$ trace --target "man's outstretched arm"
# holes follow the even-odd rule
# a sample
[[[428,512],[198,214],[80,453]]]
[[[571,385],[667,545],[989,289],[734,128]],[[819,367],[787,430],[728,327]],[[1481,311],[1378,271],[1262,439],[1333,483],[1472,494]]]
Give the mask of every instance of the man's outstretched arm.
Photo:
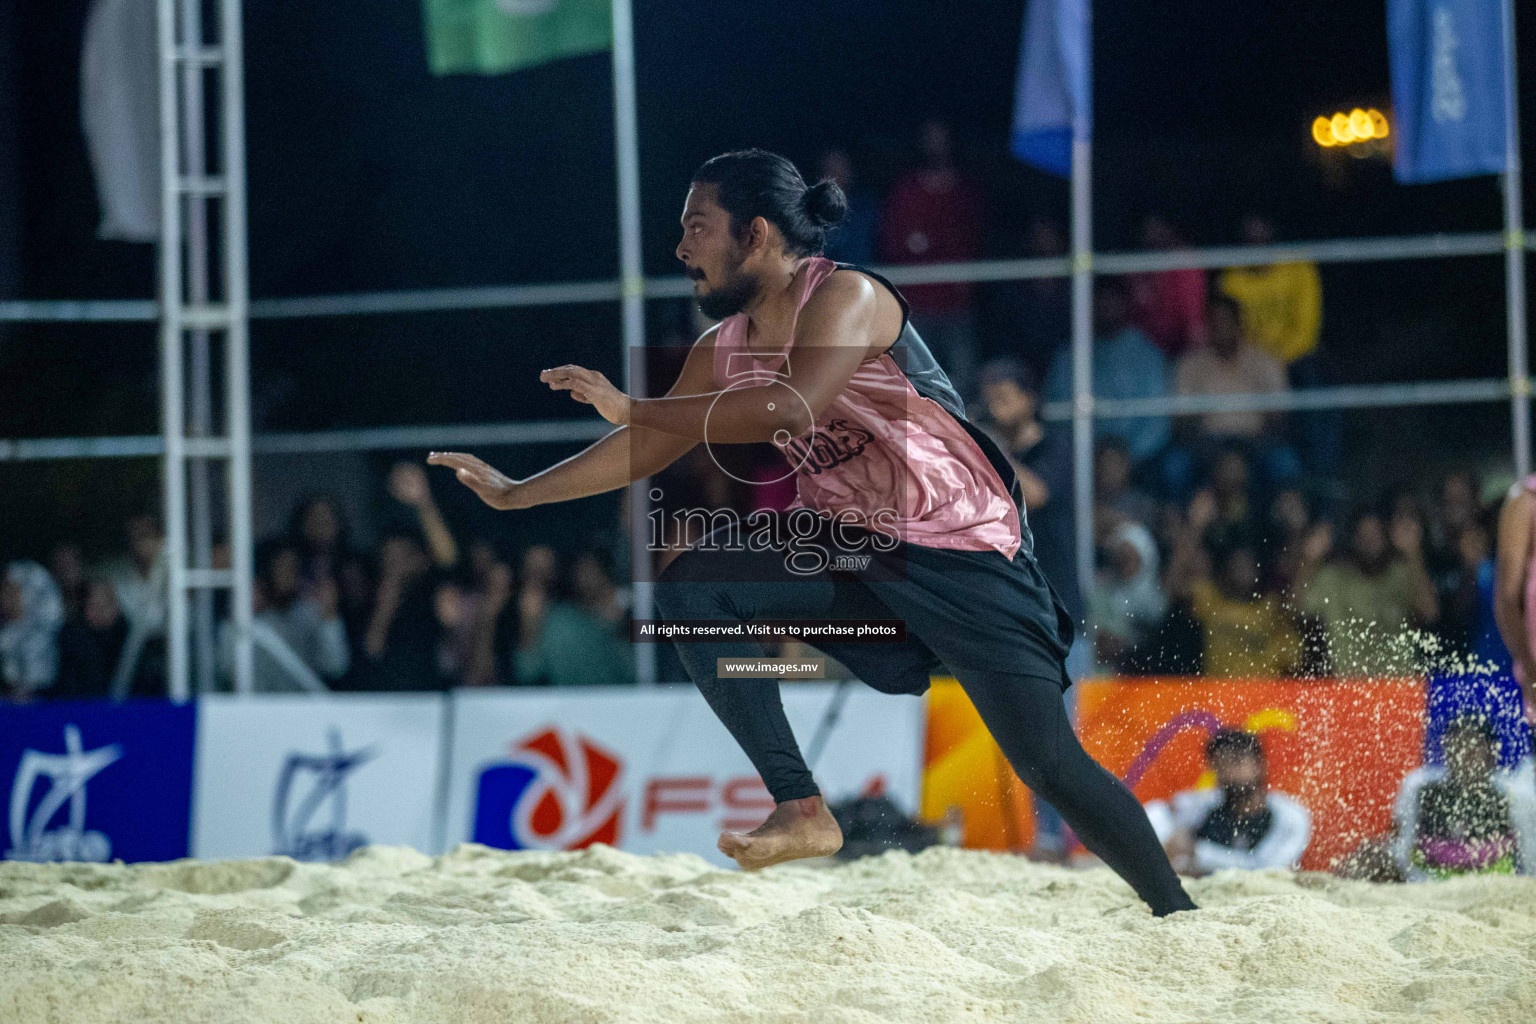
[[[556,389],[570,390],[575,399],[593,405],[610,422],[648,428],[694,441],[706,440],[712,443],[779,442],[805,433],[849,382],[868,350],[876,306],[874,285],[858,274],[835,274],[807,301],[798,318],[787,374],[768,383],[723,390],[711,386],[703,393],[680,393],[654,399],[631,399],[611,384],[603,374],[571,364],[543,371],[540,378]]]
[[[454,469],[458,479],[494,508],[507,510],[572,500],[614,490],[663,470],[696,445],[696,441],[643,427],[621,426],[580,452],[524,480],[514,480],[474,456],[463,453],[432,452],[426,461]],[[713,328],[694,343],[677,380],[667,395],[699,394],[713,387],[713,350],[714,332]]]

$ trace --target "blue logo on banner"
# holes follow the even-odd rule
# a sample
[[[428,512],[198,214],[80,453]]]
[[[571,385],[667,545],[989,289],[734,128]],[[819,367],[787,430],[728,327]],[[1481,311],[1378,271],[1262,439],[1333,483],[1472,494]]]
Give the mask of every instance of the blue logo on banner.
[[[148,701],[117,704],[86,702],[0,708],[0,784],[9,795],[4,850],[6,859],[33,861],[167,860],[188,856],[194,721],[193,706]]]
[[[527,848],[514,831],[514,813],[520,800],[539,773],[527,765],[512,763],[493,766],[484,770],[479,777],[472,841],[501,849],[515,850]]]
[[[345,752],[339,731],[331,728],[328,733],[328,754],[290,753],[280,773],[273,811],[273,829],[277,854],[308,861],[329,861],[342,859],[369,843],[367,836],[346,826],[346,783],[350,774],[378,755],[372,747]],[[297,792],[302,792],[302,798],[294,799]],[[321,815],[322,809],[329,810],[329,815]]]
[[[597,842],[618,845],[623,807],[622,760],[586,737],[549,727],[515,742],[510,760],[485,766],[478,779],[472,841],[504,849],[577,849]]]

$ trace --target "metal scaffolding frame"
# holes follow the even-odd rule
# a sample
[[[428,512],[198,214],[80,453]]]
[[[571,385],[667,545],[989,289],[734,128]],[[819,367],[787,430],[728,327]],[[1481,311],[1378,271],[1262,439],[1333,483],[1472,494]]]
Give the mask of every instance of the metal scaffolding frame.
[[[1073,422],[1077,515],[1087,523],[1093,506],[1091,422],[1103,417],[1170,415],[1216,411],[1336,409],[1510,401],[1514,460],[1519,475],[1530,472],[1529,380],[1524,272],[1525,235],[1523,230],[1513,3],[1504,0],[1506,162],[1503,232],[1349,239],[1163,252],[1093,253],[1091,242],[1090,144],[1082,131],[1073,147],[1072,256],[882,268],[896,284],[1003,281],[1070,276],[1073,280],[1073,366],[1077,380],[1072,401],[1046,405],[1043,418]],[[198,593],[198,680],[206,686],[212,652],[211,589],[232,589],[238,690],[251,688],[251,454],[572,442],[595,439],[612,430],[605,421],[590,419],[250,435],[248,319],[277,319],[612,302],[621,303],[626,391],[643,395],[644,299],[688,297],[692,285],[684,277],[642,278],[639,179],[631,0],[613,0],[614,94],[621,276],[608,280],[248,300],[240,0],[216,0],[218,33],[206,39],[200,0],[159,0],[163,201],[159,300],[0,301],[0,322],[160,322],[164,397],[161,436],[0,440],[0,461],[72,458],[165,456],[166,543],[172,581],[168,625],[173,698],[189,696],[190,593]],[[1091,276],[1302,261],[1324,263],[1494,255],[1505,256],[1509,373],[1498,379],[1320,388],[1279,395],[1195,396],[1117,402],[1092,396]],[[211,567],[211,459],[225,459],[231,567],[220,571]],[[211,333],[225,336],[225,437],[212,436]],[[221,303],[210,300],[208,204],[218,204]],[[208,139],[203,115],[205,68],[219,71],[220,132]],[[1091,531],[1079,530],[1078,569],[1086,587],[1092,587]],[[645,532],[645,480],[631,486],[631,526]],[[638,678],[654,681],[654,650],[637,644]],[[649,616],[650,587],[636,586],[635,614]],[[187,341],[191,341],[191,410],[184,387]],[[643,582],[645,550],[635,545],[634,579]],[[209,177],[204,163],[211,148],[221,175]]]
[[[253,686],[251,461],[242,29],[240,0],[216,0],[216,25],[206,24],[203,0],[158,0],[161,208],[158,305],[161,354],[165,557],[168,581],[165,621],[168,693],[174,701],[187,701],[194,692],[191,654],[195,652],[197,691],[212,689],[216,658],[213,590],[229,589],[234,638],[233,663],[236,690],[249,693]],[[225,461],[226,523],[230,561],[228,568],[213,567],[213,459]],[[212,340],[216,333],[224,338],[223,436],[214,435],[214,382]],[[210,74],[217,76],[218,115],[211,130],[205,94]],[[217,224],[218,301],[213,301],[213,225]],[[119,663],[119,678],[134,668],[133,658]],[[116,678],[113,693],[125,694],[128,679]]]

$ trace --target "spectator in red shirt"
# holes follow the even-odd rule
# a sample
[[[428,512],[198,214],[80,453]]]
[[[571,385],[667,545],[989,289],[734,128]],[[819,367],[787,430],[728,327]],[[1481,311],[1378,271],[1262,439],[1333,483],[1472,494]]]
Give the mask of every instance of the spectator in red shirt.
[[[1133,322],[1170,357],[1178,357],[1186,351],[1205,343],[1205,309],[1207,285],[1205,271],[1197,268],[1154,272],[1132,275],[1130,279],[1134,310]],[[1188,249],[1187,245],[1170,222],[1162,215],[1154,213],[1146,216],[1141,228],[1141,245],[1148,251],[1171,251]]]
[[[970,261],[979,257],[981,250],[983,207],[980,190],[954,165],[951,132],[945,123],[933,118],[922,125],[919,137],[922,165],[897,179],[886,201],[879,234],[878,254],[882,263],[903,264]],[[966,282],[909,286],[902,290],[912,305],[912,322],[964,399],[975,398],[975,333],[971,285]]]

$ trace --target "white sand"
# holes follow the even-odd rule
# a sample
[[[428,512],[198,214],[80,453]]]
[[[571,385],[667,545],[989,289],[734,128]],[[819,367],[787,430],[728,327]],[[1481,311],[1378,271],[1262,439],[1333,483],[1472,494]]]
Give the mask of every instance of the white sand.
[[[507,853],[467,845],[437,860],[401,848],[367,848],[340,866],[297,864],[286,859],[128,866],[0,864],[0,1023],[102,1024],[109,1021],[514,1024],[521,1022],[849,1021],[1327,1022],[1426,1020],[1491,1024],[1536,1022],[1536,880],[1493,877],[1407,887],[1345,883],[1319,874],[1225,873],[1189,886],[1204,911],[1157,921],[1106,868],[1080,873],[985,853],[938,849],[913,857],[899,852],[831,868],[788,864],[754,875],[718,870],[691,854],[644,858],[601,846],[575,853]]]

